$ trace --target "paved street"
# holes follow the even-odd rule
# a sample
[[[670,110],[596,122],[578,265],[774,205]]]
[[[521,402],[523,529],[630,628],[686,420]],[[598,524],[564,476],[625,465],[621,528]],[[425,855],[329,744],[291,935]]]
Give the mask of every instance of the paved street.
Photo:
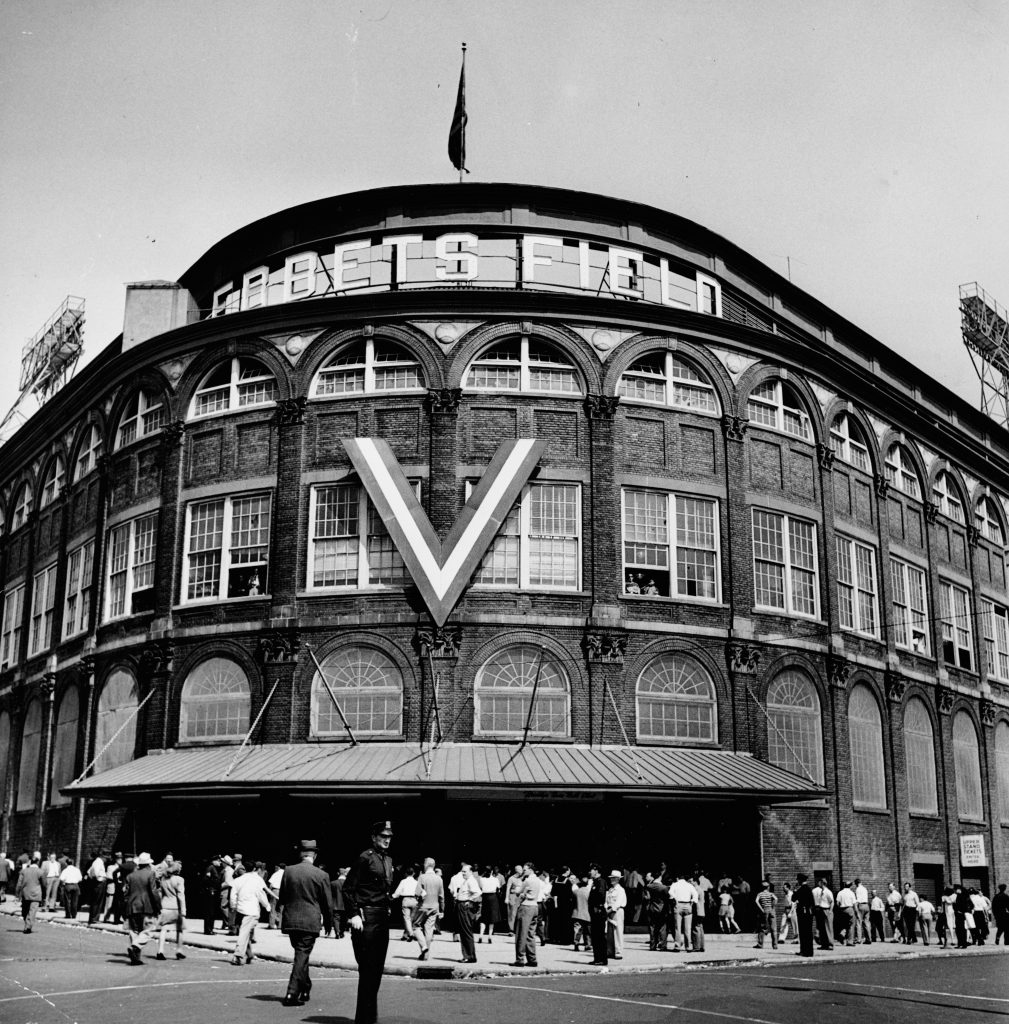
[[[788,957],[777,964],[640,973],[456,979],[425,981],[397,975],[384,978],[380,1001],[383,1024],[442,1024],[460,1020],[472,1024],[537,1024],[541,1021],[575,1022],[736,1021],[758,1024],[857,1024],[913,1019],[915,1024],[973,1022],[1009,1017],[1009,954],[1002,948],[966,956],[904,957],[901,961],[811,962]],[[32,935],[22,935],[17,918],[0,917],[0,1022],[8,1024],[141,1024],[158,1021],[186,1024],[256,1024],[281,1020],[308,1024],[344,1024],[352,1019],[357,977],[347,971],[313,968],[315,986],[311,1003],[295,1010],[280,1006],[288,971],[286,964],[263,960],[239,969],[230,965],[224,950],[187,947],[186,961],[146,959],[142,968],[127,967],[124,936],[111,932],[40,924]]]

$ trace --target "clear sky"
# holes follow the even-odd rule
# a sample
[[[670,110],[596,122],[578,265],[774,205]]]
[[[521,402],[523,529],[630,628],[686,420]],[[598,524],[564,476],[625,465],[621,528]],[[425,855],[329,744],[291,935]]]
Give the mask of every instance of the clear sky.
[[[365,0],[355,3],[296,0],[0,0],[0,417],[14,400],[21,347],[69,292],[86,298],[85,361],[121,331],[125,282],[178,276],[217,239],[266,214],[320,197],[373,186],[456,180],[445,150],[459,73],[460,42],[467,41],[470,180],[546,184],[619,196],[676,212],[721,234],[783,274],[800,286],[977,405],[979,386],[960,338],[956,286],[973,279],[1009,306],[1009,4],[1002,0],[848,0],[844,3],[665,0]]]

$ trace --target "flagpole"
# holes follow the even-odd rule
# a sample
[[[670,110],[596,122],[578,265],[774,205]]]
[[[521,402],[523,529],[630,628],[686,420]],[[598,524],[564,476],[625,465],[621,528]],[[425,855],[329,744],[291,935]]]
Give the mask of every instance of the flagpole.
[[[465,164],[465,130],[466,126],[464,120],[462,126],[462,130],[461,151],[463,155],[462,163]],[[462,53],[462,74],[464,79],[465,73],[465,63],[466,57],[467,45],[464,41],[461,45]],[[459,183],[463,183],[463,176],[464,170],[461,166],[459,169]]]

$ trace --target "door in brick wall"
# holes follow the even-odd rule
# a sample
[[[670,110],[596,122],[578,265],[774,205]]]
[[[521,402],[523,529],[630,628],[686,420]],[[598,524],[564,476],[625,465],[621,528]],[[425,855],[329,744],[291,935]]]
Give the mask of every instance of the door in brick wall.
[[[939,907],[944,883],[943,865],[935,864],[913,863],[913,887],[921,899],[928,899],[933,905]]]
[[[989,881],[987,868],[976,867],[964,869],[961,878],[962,885],[966,888],[975,888],[981,893],[989,895],[988,888]]]

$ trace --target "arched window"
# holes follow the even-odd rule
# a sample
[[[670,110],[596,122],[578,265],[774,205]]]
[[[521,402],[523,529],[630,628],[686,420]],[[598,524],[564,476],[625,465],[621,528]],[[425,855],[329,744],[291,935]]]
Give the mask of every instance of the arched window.
[[[982,497],[978,502],[975,508],[975,526],[984,538],[999,546],[1005,546],[1005,539],[1000,517],[992,500],[987,497]]]
[[[676,739],[714,742],[717,738],[715,686],[706,670],[693,658],[680,654],[664,654],[652,660],[641,673],[637,685],[638,739]]]
[[[766,701],[768,717],[768,756],[772,764],[822,785],[824,781],[822,730],[820,703],[813,683],[799,670],[789,669],[780,673],[769,686]]]
[[[958,522],[964,523],[964,507],[958,495],[956,486],[948,474],[944,471],[937,474],[933,487],[933,500],[941,513]]]
[[[475,684],[475,733],[480,734],[523,736],[528,721],[530,735],[541,737],[566,737],[570,735],[569,685],[566,673],[545,649],[529,644],[507,647],[493,655],[478,671]],[[535,704],[530,715],[530,704],[535,689]]]
[[[472,363],[464,379],[466,388],[481,390],[500,390],[562,393],[579,396],[583,393],[580,376],[572,360],[558,349],[536,338],[521,336],[499,341],[483,351]]]
[[[812,429],[810,421],[796,390],[792,385],[779,379],[771,379],[756,385],[751,392],[747,404],[747,415],[751,422],[777,430],[786,432],[807,440],[812,439]]]
[[[277,400],[278,388],[275,375],[260,361],[245,357],[235,357],[220,364],[205,377],[196,391],[190,406],[190,418],[208,416],[228,410],[273,403]]]
[[[853,801],[856,806],[885,808],[886,801],[881,714],[876,700],[869,688],[863,684],[858,684],[852,689],[849,700],[848,713]]]
[[[9,773],[9,766],[11,758],[11,719],[9,713],[3,710],[0,714],[0,815],[2,815],[6,806],[6,790]]]
[[[33,505],[33,493],[30,484],[24,482],[17,493],[11,525],[11,532],[15,531],[25,524],[31,512]]]
[[[912,813],[937,814],[938,810],[933,725],[926,706],[920,698],[912,697],[907,703],[904,713],[904,731],[909,809]]]
[[[832,451],[837,458],[865,472],[870,472],[871,468],[867,445],[859,428],[846,413],[842,413],[836,417],[830,430],[830,442]]]
[[[117,450],[139,439],[156,433],[163,427],[165,420],[165,410],[160,398],[141,389],[131,398],[123,412],[117,433],[115,446]]]
[[[42,491],[40,507],[44,508],[59,498],[63,492],[65,481],[65,465],[62,457],[58,456],[50,465]]]
[[[34,698],[28,708],[25,716],[22,736],[20,766],[16,807],[19,811],[33,809],[36,805],[36,791],[39,773],[39,763],[42,727],[42,708],[40,699]]]
[[[884,461],[886,478],[890,485],[911,497],[919,500],[921,493],[918,478],[912,461],[900,445],[895,444],[890,449]]]
[[[59,706],[54,740],[53,755],[51,804],[60,805],[71,803],[71,799],[60,794],[59,789],[73,781],[76,759],[78,736],[79,710],[79,695],[76,687],[70,687],[64,694]]]
[[[995,755],[999,813],[1002,823],[1009,822],[1009,723],[1002,719],[996,726],[995,733]],[[0,755],[3,749],[2,738],[2,722],[0,722]],[[0,785],[0,795],[4,791]]]
[[[237,663],[227,658],[215,657],[201,662],[191,670],[182,689],[181,704],[180,739],[184,741],[212,741],[242,739],[249,729],[251,692],[245,672]]]
[[[645,354],[630,365],[620,378],[617,392],[620,396],[632,401],[655,403],[698,412],[718,414],[719,408],[714,389],[708,380],[690,365],[669,351],[659,351]]]
[[[137,723],[135,712],[138,706],[138,689],[133,674],[123,668],[114,672],[105,683],[98,701],[94,750],[97,758],[94,768],[95,773],[106,771],[133,760],[135,754]]]
[[[404,347],[384,339],[370,337],[353,342],[341,348],[327,359],[316,375],[310,392],[313,397],[327,397],[359,393],[418,390],[425,386],[418,359]]]
[[[325,682],[317,670],[313,682],[311,708],[311,728],[313,736],[347,736],[334,700],[338,701],[352,731],[357,735],[403,735],[403,680],[400,671],[389,657],[375,648],[357,646],[338,649],[321,662],[325,675]]]
[[[92,424],[89,428],[86,436],[81,445],[75,465],[73,479],[75,483],[95,469],[102,450],[102,442],[100,434],[96,425]]]
[[[972,719],[966,711],[961,710],[955,716],[953,722],[953,740],[958,812],[959,818],[965,820],[980,821],[984,820],[978,736]]]

